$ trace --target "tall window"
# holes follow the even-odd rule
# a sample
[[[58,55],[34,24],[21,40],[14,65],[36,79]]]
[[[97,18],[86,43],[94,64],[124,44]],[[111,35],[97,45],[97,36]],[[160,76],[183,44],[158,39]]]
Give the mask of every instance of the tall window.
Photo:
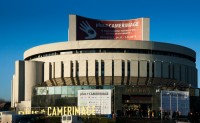
[[[71,64],[71,77],[73,77],[74,67],[72,60],[70,64]]]
[[[154,76],[154,71],[155,67],[154,69],[155,65],[155,62],[152,62],[152,78],[154,78],[155,74]]]
[[[149,78],[149,62],[147,62],[147,78]]]
[[[105,70],[104,72],[105,68],[105,64],[103,60],[101,62],[101,81],[103,86],[104,82],[104,80]]]
[[[99,70],[99,66],[98,68],[99,64],[97,60],[95,60],[95,76],[98,77]]]
[[[127,61],[127,83],[130,84],[130,61]]]
[[[112,60],[112,86],[114,83],[114,60]]]
[[[64,75],[64,64],[65,63],[61,62],[61,76],[63,79]]]
[[[79,74],[79,64],[77,60],[76,62],[76,75],[78,78]]]
[[[86,60],[86,77],[88,77],[88,60]]]

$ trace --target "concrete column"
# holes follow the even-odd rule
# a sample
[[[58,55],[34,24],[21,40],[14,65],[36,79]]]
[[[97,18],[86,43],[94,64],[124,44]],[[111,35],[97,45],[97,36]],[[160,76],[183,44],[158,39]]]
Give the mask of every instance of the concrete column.
[[[31,100],[32,94],[32,89],[35,85],[39,84],[44,81],[43,78],[43,62],[27,61],[25,61],[25,92],[24,90],[25,99],[23,100],[27,101]]]

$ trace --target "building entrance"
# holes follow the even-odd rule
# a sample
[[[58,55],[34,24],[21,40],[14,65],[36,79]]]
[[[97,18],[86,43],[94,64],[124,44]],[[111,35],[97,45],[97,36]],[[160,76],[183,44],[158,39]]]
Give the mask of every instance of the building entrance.
[[[152,96],[140,95],[141,96],[135,95],[122,95],[122,107],[123,105],[122,111],[124,116],[139,118],[146,118],[151,116],[149,115],[153,116],[151,115],[153,114],[150,114],[152,108],[152,100],[151,102]]]

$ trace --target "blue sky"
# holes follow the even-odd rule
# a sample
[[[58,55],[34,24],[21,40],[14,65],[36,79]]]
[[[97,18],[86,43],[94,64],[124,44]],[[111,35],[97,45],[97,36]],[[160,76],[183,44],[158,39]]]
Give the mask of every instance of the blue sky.
[[[39,45],[62,41],[67,41],[68,27],[68,14],[76,14],[92,18],[107,20],[119,20],[136,18],[141,17],[148,17],[151,19],[150,38],[153,41],[157,41],[178,44],[194,49],[197,53],[197,68],[200,69],[199,61],[200,61],[200,23],[200,0],[0,0],[0,42],[1,46],[0,51],[0,67],[0,98],[10,100],[11,96],[11,81],[14,70],[14,64],[16,60],[22,60],[24,51],[32,47]]]

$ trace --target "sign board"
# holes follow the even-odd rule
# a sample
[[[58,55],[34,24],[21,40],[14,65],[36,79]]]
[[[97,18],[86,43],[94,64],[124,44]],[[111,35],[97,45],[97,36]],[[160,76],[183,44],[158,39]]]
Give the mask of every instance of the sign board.
[[[95,106],[95,110],[96,114],[111,114],[111,90],[107,89],[103,90],[78,90],[78,106],[89,106],[87,107]]]
[[[182,115],[186,116],[190,110],[189,105],[189,92],[185,91],[161,91],[161,107],[162,111],[171,112],[169,111],[174,112],[179,111],[181,114]]]
[[[101,39],[106,39],[125,40],[149,40],[149,18],[141,18],[126,20],[101,20],[86,18],[87,17],[76,16],[76,40],[82,40]]]

